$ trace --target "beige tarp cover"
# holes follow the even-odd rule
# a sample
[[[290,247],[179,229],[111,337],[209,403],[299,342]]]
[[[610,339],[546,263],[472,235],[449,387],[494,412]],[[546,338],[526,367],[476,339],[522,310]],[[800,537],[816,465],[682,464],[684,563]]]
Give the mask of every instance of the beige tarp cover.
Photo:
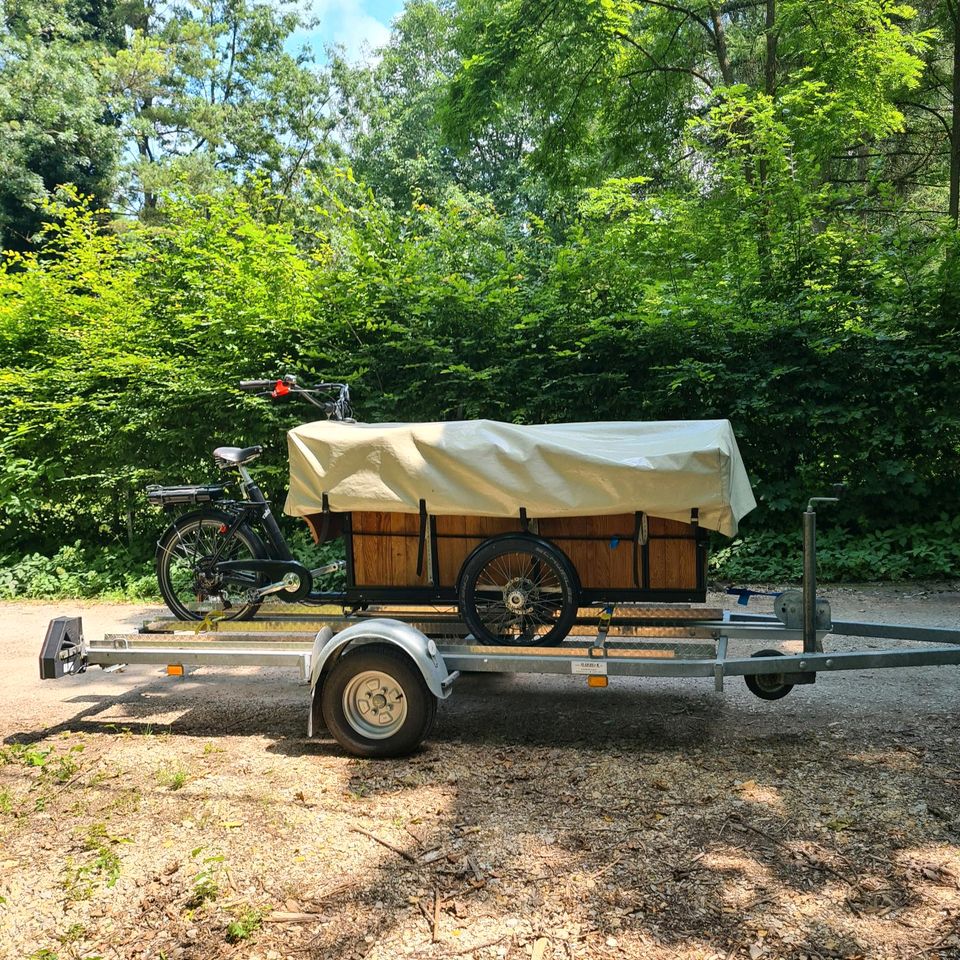
[[[321,512],[324,493],[333,512],[370,511],[418,513],[421,498],[433,515],[517,516],[522,506],[530,518],[617,514],[640,511],[653,516],[689,522],[691,508],[698,508],[700,525],[733,536],[740,518],[756,505],[729,421],[603,422],[523,426],[485,420],[435,423],[367,424],[322,421],[301,425],[288,432],[290,486],[284,512],[297,517]]]

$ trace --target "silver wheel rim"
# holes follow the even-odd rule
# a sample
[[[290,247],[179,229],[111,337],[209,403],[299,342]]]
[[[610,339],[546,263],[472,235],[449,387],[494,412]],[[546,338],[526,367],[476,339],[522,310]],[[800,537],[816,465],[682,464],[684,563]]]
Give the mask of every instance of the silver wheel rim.
[[[477,573],[474,581],[472,601],[477,616],[489,634],[507,642],[531,642],[552,632],[563,609],[563,589],[559,569],[553,559],[521,548],[502,551],[489,558]]]
[[[401,686],[392,676],[381,671],[373,670],[361,672],[352,678],[344,689],[342,701],[343,711],[347,722],[354,731],[370,739],[385,739],[397,733],[405,721],[407,714],[407,701]]]

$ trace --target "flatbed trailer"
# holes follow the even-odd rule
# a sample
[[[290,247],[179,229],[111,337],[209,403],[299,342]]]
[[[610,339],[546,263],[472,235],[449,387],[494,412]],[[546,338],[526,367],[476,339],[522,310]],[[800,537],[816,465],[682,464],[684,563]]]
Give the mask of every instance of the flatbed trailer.
[[[546,647],[495,646],[474,644],[455,608],[372,608],[347,614],[312,614],[287,607],[285,616],[241,622],[193,622],[159,618],[148,621],[136,633],[110,634],[99,640],[85,638],[80,617],[58,617],[50,623],[40,655],[41,679],[81,674],[94,665],[111,671],[127,665],[162,665],[173,675],[182,675],[186,667],[249,666],[294,668],[309,687],[308,736],[325,727],[349,753],[370,757],[398,756],[412,751],[430,732],[439,702],[449,697],[460,674],[475,672],[560,674],[580,678],[601,689],[618,677],[669,677],[712,680],[719,692],[728,678],[743,677],[754,694],[770,701],[787,695],[794,685],[814,683],[819,672],[960,664],[960,629],[832,620],[828,602],[815,600],[813,623],[805,623],[805,595],[795,590],[778,595],[772,616],[694,607],[658,607],[634,604],[579,610],[572,632],[561,645]],[[912,641],[913,646],[831,652],[822,648],[827,635]],[[757,647],[748,655],[730,655],[730,641],[742,641]]]
[[[779,700],[799,684],[813,684],[820,672],[960,664],[960,629],[833,620],[829,603],[816,595],[816,502],[835,502],[835,498],[811,498],[803,515],[803,587],[775,595],[772,615],[757,615],[704,607],[631,603],[577,608],[565,640],[555,646],[479,645],[455,606],[375,606],[332,614],[288,603],[272,619],[180,621],[161,617],[146,622],[137,633],[111,634],[98,641],[85,638],[80,617],[58,617],[50,622],[40,653],[41,680],[81,674],[94,665],[110,671],[128,665],[167,665],[168,673],[182,676],[187,666],[266,666],[295,668],[310,690],[307,732],[311,737],[324,726],[346,751],[363,757],[389,757],[410,753],[430,734],[439,702],[451,696],[456,679],[463,673],[510,673],[555,674],[584,678],[591,687],[604,688],[616,677],[711,679],[719,692],[728,677],[743,677],[750,691],[763,700]],[[845,651],[825,651],[823,642],[829,635],[907,641],[913,646]],[[730,641],[745,642],[755,647],[748,656],[730,655]]]

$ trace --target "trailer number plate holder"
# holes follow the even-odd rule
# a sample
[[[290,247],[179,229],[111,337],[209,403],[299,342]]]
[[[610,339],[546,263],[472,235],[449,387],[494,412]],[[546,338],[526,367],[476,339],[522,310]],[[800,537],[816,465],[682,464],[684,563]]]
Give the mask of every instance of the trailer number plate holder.
[[[598,659],[579,659],[571,661],[571,673],[575,675],[602,676],[606,676],[608,672],[606,660]]]

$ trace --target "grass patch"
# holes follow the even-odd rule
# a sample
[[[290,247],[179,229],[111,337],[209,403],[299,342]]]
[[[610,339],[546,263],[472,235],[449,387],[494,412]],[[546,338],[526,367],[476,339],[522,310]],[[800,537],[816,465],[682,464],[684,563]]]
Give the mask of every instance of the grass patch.
[[[181,767],[161,767],[156,774],[157,784],[172,791],[177,791],[183,788],[190,778],[189,772],[185,769]]]
[[[219,876],[224,860],[223,855],[215,854],[202,858],[199,862],[199,868],[192,881],[191,888],[191,895],[186,904],[187,912],[191,913],[208,902],[215,900],[219,893]],[[197,860],[203,850],[201,846],[191,851],[191,858]]]
[[[90,855],[85,862],[77,863],[71,858],[67,860],[61,884],[69,901],[88,900],[99,886],[110,888],[114,887],[119,879],[121,870],[121,859],[117,850],[118,845],[131,842],[129,839],[110,835],[104,823],[93,823],[79,841],[84,852]]]
[[[227,925],[226,932],[226,941],[232,944],[247,940],[257,931],[261,928],[263,921],[263,914],[258,908],[247,908],[238,918]]]

